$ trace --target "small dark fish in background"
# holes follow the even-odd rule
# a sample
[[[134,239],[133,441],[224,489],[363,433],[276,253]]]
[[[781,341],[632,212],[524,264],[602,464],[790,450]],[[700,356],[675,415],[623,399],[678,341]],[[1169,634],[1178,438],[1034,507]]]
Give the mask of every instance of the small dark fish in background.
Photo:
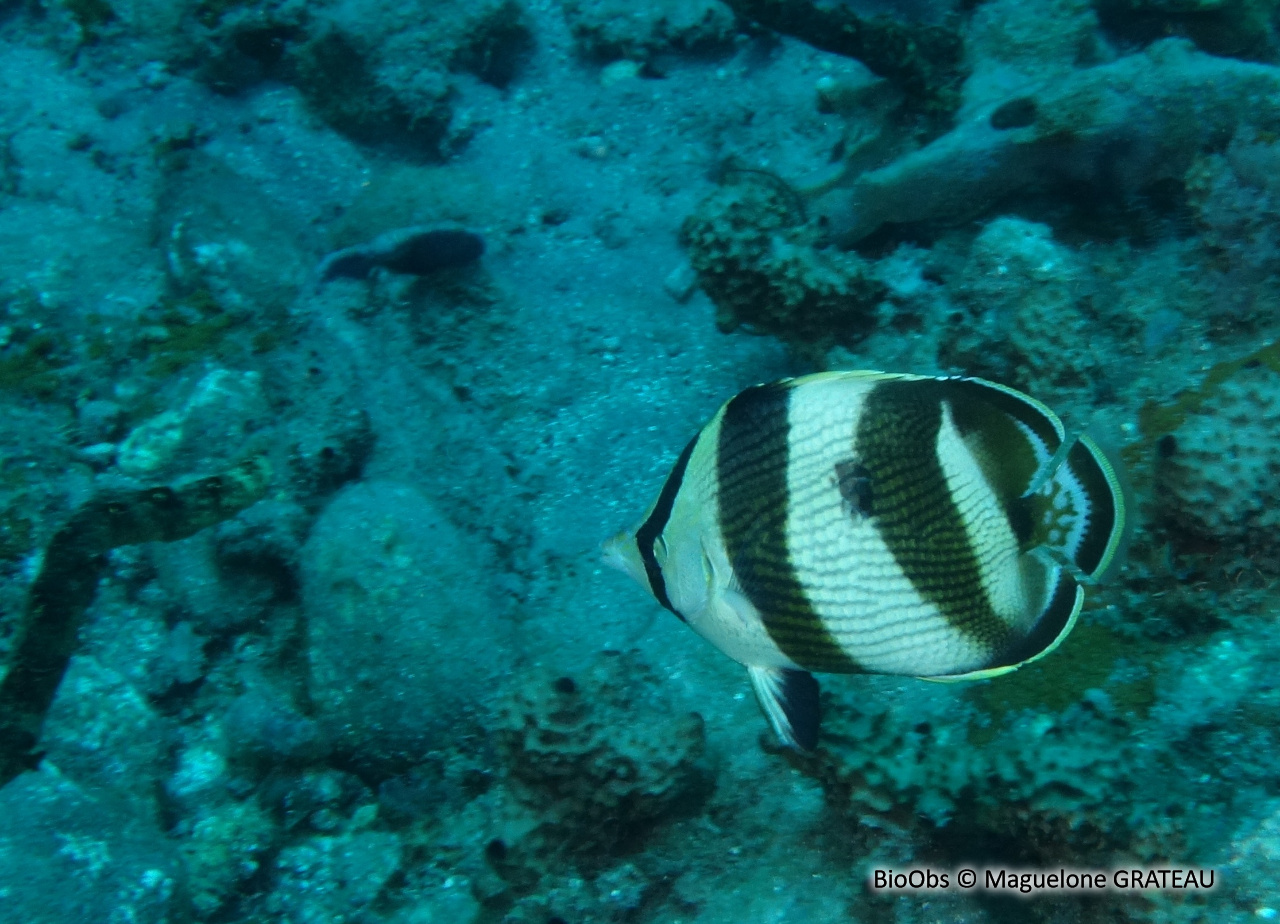
[[[425,276],[442,270],[461,267],[475,261],[484,253],[485,245],[482,236],[464,229],[411,227],[387,232],[369,243],[336,251],[323,260],[320,268],[322,282],[338,277],[365,279],[378,266],[396,273]]]

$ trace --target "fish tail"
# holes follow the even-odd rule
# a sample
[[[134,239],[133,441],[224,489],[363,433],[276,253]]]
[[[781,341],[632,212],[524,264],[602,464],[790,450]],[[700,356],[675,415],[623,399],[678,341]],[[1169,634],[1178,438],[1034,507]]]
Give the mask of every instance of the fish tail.
[[[1132,504],[1127,480],[1118,459],[1106,451],[1089,435],[1081,435],[1065,443],[1056,455],[1047,479],[1036,493],[1037,543],[1082,579],[1091,583],[1103,580],[1120,566],[1131,532]]]

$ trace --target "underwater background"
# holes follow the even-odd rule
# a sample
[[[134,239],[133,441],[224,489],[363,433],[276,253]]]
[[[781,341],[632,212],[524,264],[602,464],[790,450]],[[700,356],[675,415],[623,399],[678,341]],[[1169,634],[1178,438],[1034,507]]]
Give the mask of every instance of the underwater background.
[[[493,922],[1246,922],[1280,914],[1280,2],[1246,0],[6,0],[0,3],[0,848],[0,922],[14,922]],[[754,383],[828,368],[981,376],[1029,392],[1125,460],[1137,520],[1126,567],[1099,589],[1060,650],[1006,678],[953,686],[871,675],[824,678],[822,746],[811,756],[778,748],[739,668],[600,561],[600,542],[641,516],[685,442],[726,398]],[[1008,889],[874,890],[872,870],[1192,869],[1213,873],[1213,889],[1158,887],[1025,896]]]

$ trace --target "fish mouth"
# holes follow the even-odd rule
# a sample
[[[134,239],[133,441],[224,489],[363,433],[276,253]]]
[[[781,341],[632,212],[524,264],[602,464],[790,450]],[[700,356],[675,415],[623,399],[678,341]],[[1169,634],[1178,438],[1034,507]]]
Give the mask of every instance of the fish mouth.
[[[626,547],[631,537],[624,531],[617,534],[602,543],[599,550],[600,558],[602,562],[618,570],[628,571]]]
[[[601,547],[601,560],[606,564],[629,575],[643,587],[649,589],[649,582],[644,564],[633,533],[624,530],[603,543]]]

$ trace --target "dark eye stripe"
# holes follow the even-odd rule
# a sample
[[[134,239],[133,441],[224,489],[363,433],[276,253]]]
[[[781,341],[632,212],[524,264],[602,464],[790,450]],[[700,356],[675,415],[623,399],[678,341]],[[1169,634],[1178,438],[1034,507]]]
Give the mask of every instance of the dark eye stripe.
[[[681,486],[685,472],[693,450],[698,440],[696,435],[685,447],[665,482],[652,512],[635,534],[637,548],[643,562],[651,591],[659,603],[685,622],[685,617],[674,608],[668,596],[663,575],[654,552],[654,546],[669,520],[675,500]]]

